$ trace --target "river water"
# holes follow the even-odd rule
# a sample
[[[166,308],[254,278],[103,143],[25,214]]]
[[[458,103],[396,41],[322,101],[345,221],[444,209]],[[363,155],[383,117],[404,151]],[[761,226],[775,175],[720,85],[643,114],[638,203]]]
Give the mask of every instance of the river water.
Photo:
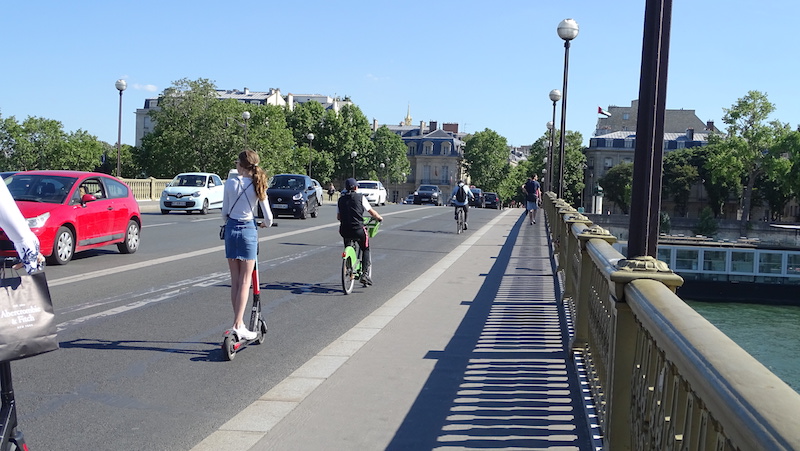
[[[686,301],[695,310],[800,394],[800,307],[790,306],[778,306],[737,303],[721,303]]]

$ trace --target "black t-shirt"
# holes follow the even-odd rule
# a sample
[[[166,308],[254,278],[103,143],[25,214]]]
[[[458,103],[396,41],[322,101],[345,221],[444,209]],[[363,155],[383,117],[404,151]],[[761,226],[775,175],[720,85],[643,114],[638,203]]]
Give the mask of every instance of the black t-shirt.
[[[363,221],[364,209],[362,198],[363,194],[355,192],[347,192],[340,197],[337,204],[340,216],[340,234],[344,235],[348,235],[355,231],[363,229],[364,225]]]
[[[525,189],[527,193],[526,198],[527,201],[537,201],[538,197],[537,194],[540,188],[539,182],[534,180],[528,180],[525,184]]]

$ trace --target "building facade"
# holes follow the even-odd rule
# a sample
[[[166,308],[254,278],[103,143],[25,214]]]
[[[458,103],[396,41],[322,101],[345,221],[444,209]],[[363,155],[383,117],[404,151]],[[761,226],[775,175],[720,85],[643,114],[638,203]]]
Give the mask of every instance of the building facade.
[[[638,100],[633,100],[630,107],[609,106],[607,111],[611,115],[598,119],[595,135],[589,140],[589,146],[586,150],[586,166],[584,174],[585,186],[581,203],[587,213],[603,213],[614,212],[615,205],[604,205],[602,201],[602,190],[597,181],[611,168],[622,163],[633,163],[636,144],[636,123],[638,115]],[[663,153],[678,149],[697,147],[706,145],[709,134],[713,132],[719,132],[712,121],[704,122],[698,118],[694,110],[676,109],[665,109]],[[692,196],[696,209],[705,198],[703,186],[698,186]],[[662,210],[669,211],[673,207],[668,199],[664,199]],[[700,213],[692,210],[693,215]]]
[[[455,123],[444,123],[440,129],[437,121],[432,121],[428,124],[421,120],[418,125],[411,125],[411,118],[409,113],[400,125],[385,125],[388,129],[399,136],[406,145],[406,154],[409,160],[411,168],[411,173],[407,174],[404,182],[395,187],[390,187],[393,191],[389,199],[393,199],[395,194],[400,199],[413,192],[420,184],[427,184],[438,185],[447,196],[451,193],[458,181],[465,178],[463,163],[464,134],[459,132],[459,125]],[[377,130],[378,124],[374,121],[373,128]]]

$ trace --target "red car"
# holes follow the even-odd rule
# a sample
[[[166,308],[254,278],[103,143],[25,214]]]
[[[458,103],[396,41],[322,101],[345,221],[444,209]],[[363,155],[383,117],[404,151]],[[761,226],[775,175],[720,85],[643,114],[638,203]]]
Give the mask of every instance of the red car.
[[[139,207],[129,186],[118,179],[106,174],[76,171],[54,171],[19,172],[5,179],[8,188],[29,225],[40,241],[41,253],[47,257],[51,264],[63,265],[71,260],[75,252],[115,244],[121,253],[133,253],[138,249],[140,242],[141,219]],[[13,244],[0,229],[0,256],[17,256]]]

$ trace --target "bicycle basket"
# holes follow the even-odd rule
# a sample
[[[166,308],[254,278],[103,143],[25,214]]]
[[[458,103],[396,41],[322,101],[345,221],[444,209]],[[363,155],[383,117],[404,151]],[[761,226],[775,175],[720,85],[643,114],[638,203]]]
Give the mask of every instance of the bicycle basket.
[[[364,223],[369,237],[372,238],[377,235],[380,223],[376,220],[372,218],[364,218]]]

